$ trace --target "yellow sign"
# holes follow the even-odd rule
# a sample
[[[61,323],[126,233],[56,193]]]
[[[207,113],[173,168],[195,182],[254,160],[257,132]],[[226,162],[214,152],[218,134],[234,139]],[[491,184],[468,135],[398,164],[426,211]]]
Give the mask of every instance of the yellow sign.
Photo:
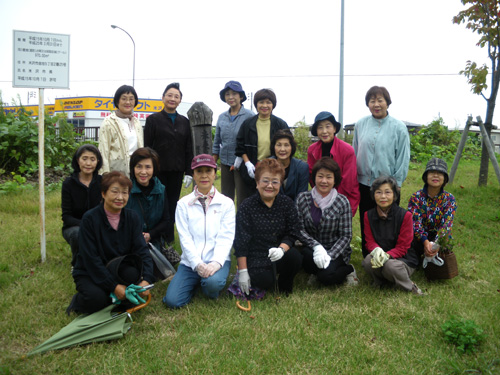
[[[31,112],[32,117],[38,117],[39,113],[39,109],[38,105],[29,105],[23,107],[27,112]],[[16,106],[8,106],[4,107],[3,108],[5,113],[17,113],[17,111],[22,107]],[[45,110],[48,115],[53,116],[55,112],[54,111],[54,105],[45,105]]]
[[[116,109],[113,103],[113,98],[107,97],[79,97],[75,98],[65,98],[57,99],[55,104],[56,112],[67,111],[83,111],[87,110],[108,111],[112,111]],[[149,113],[162,111],[163,107],[163,103],[161,100],[143,99],[139,99],[138,105],[134,108],[134,112],[147,112]]]

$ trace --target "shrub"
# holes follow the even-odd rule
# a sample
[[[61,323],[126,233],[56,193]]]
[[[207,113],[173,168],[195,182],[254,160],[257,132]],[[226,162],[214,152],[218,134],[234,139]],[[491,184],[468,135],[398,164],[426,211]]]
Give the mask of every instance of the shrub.
[[[306,161],[307,159],[307,150],[311,143],[311,139],[309,136],[309,127],[303,120],[296,123],[294,129],[293,134],[294,132],[294,138],[297,143],[297,147],[296,152],[294,157]]]
[[[474,352],[476,348],[484,338],[483,331],[474,321],[462,319],[456,317],[452,317],[442,325],[442,330],[447,341],[457,346],[458,350],[463,353]]]

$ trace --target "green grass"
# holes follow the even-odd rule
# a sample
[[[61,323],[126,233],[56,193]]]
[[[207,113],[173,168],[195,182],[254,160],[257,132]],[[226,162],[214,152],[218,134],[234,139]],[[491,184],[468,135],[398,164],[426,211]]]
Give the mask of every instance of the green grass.
[[[39,242],[38,194],[33,191],[2,195],[0,203],[0,374],[249,374],[496,374],[500,373],[500,257],[500,187],[491,168],[488,187],[477,188],[478,163],[461,162],[454,185],[447,188],[457,198],[458,208],[454,227],[455,247],[460,273],[454,280],[428,283],[420,270],[412,278],[428,295],[421,297],[391,289],[374,290],[361,268],[359,245],[351,258],[361,280],[358,287],[315,288],[307,285],[307,275],[299,273],[294,294],[277,299],[269,293],[263,301],[253,302],[251,313],[237,310],[234,298],[225,294],[217,301],[210,301],[198,294],[186,308],[174,311],[166,309],[160,301],[169,284],[157,283],[150,306],[133,315],[135,323],[131,331],[121,340],[78,347],[25,358],[27,352],[54,334],[73,319],[63,313],[75,289],[70,272],[70,249],[61,236],[60,193],[56,191],[46,194],[47,262],[41,265]],[[451,316],[472,319],[483,329],[486,337],[476,353],[463,355],[444,340],[440,326]],[[406,203],[411,193],[422,187],[421,176],[424,166],[412,164],[409,177],[402,190],[402,206]],[[359,219],[354,217],[354,235],[359,236]]]

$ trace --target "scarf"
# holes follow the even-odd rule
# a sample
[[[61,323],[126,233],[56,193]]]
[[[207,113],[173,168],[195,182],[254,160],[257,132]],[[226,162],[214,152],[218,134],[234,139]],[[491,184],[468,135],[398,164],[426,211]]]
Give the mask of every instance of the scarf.
[[[190,200],[189,205],[193,205],[199,200],[205,212],[206,212],[206,210],[210,204],[214,196],[217,191],[217,190],[214,185],[212,187],[207,195],[205,195],[199,192],[197,186],[195,186],[194,191],[194,197]]]
[[[327,208],[331,206],[337,197],[338,193],[336,189],[332,188],[328,195],[324,197],[317,191],[316,187],[314,187],[311,191],[312,198],[319,208],[323,211]]]
[[[123,113],[118,109],[116,109],[115,113],[118,118],[125,119],[129,119],[129,129],[131,132],[134,128],[134,124],[133,122],[134,114],[132,110],[132,113],[129,115],[127,115]]]
[[[387,220],[388,216],[389,213],[392,206],[391,206],[385,211],[383,211],[377,204],[377,213],[380,219],[383,220]]]

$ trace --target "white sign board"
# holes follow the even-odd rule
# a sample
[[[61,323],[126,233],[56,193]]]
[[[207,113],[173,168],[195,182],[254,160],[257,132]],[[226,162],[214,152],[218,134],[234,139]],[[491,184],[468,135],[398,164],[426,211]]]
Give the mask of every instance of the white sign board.
[[[70,35],[56,34],[13,30],[13,87],[42,88],[69,89],[69,57]]]

